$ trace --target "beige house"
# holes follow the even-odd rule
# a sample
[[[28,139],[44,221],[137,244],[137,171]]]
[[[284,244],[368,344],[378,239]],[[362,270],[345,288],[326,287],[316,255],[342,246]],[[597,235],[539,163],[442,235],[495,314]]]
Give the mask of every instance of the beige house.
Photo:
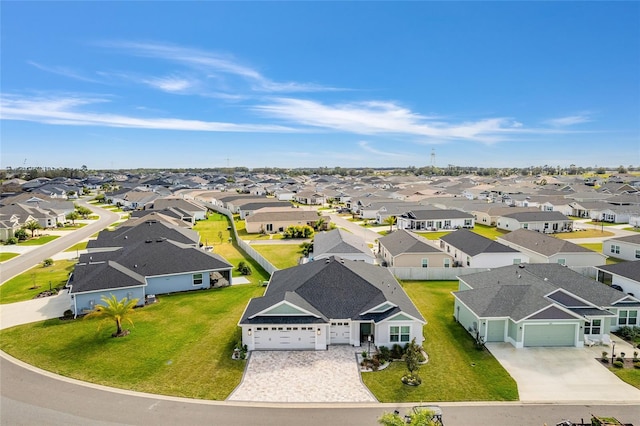
[[[454,261],[452,256],[445,253],[433,245],[423,237],[403,229],[401,229],[383,237],[378,240],[378,253],[387,266],[392,267],[421,267],[425,268],[430,267],[453,267]]]
[[[316,211],[312,211],[289,207],[281,208],[276,207],[272,208],[267,207],[257,210],[245,219],[247,233],[259,233],[263,232],[269,234],[283,232],[288,226],[305,225],[313,226],[321,217]],[[329,219],[325,218],[327,224]]]

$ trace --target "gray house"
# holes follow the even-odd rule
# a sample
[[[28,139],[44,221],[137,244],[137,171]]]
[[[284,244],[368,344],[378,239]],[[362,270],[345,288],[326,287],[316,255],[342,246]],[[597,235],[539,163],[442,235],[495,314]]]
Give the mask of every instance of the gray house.
[[[571,267],[600,265],[606,263],[606,256],[566,240],[559,239],[542,233],[523,229],[519,229],[498,237],[497,241],[505,245],[513,248],[528,256],[530,263],[556,263]]]
[[[497,219],[496,228],[511,231],[519,229],[526,229],[544,233],[571,232],[573,229],[573,221],[563,214],[557,211],[541,211],[534,212],[525,212],[507,213]]]
[[[529,262],[529,257],[515,249],[475,233],[466,229],[459,229],[440,238],[440,249],[454,257],[454,266],[481,268],[492,268],[516,264]]]
[[[333,257],[320,261],[312,262],[283,270],[276,271],[271,278],[264,296],[252,299],[247,306],[239,322],[242,332],[242,340],[249,350],[289,350],[293,349],[326,350],[329,345],[343,344],[357,346],[368,343],[369,335],[376,345],[390,347],[394,344],[405,344],[415,338],[418,345],[423,343],[423,326],[426,322],[393,275],[386,269],[363,262],[351,261]]]
[[[443,230],[462,228],[474,228],[474,217],[472,214],[457,210],[451,209],[432,209],[428,210],[411,210],[397,218],[397,229],[407,229],[416,231],[423,230]]]
[[[210,253],[190,245],[160,238],[153,240],[145,240],[113,250],[92,252],[81,255],[67,283],[71,300],[71,308],[76,316],[91,311],[96,305],[101,303],[101,298],[113,294],[119,299],[126,297],[130,299],[137,298],[139,306],[144,306],[147,296],[202,289],[230,284],[233,266],[217,254]]]
[[[392,267],[423,267],[421,268],[434,267],[448,268],[454,266],[454,261],[453,256],[442,251],[430,243],[426,238],[403,229],[399,229],[381,238],[378,241],[378,254],[386,265]]]
[[[604,254],[613,257],[624,260],[631,261],[640,260],[640,234],[636,234],[628,236],[612,238],[604,241],[602,249]]]
[[[640,305],[640,299],[631,296],[556,264],[519,264],[459,277],[459,290],[454,293],[454,317],[469,333],[485,342],[508,342],[517,348],[528,347],[561,346],[584,347],[585,337],[592,341],[598,341],[616,329],[621,319],[636,318]]]
[[[334,256],[349,260],[362,261],[372,264],[376,262],[372,251],[364,240],[357,236],[341,229],[337,229],[327,232],[322,232],[315,234],[313,242],[313,252],[311,258],[316,261]]]

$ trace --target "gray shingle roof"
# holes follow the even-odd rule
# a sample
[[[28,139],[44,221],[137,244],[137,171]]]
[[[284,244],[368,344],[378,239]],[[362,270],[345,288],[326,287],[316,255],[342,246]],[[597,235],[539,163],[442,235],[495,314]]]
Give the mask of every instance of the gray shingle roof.
[[[553,303],[547,295],[560,288],[576,296],[593,304],[592,308],[601,308],[612,307],[626,295],[610,287],[557,264],[522,264],[498,268],[488,271],[464,275],[461,280],[473,288],[471,290],[459,291],[453,294],[481,317],[502,317],[507,316],[516,321],[523,319]]]
[[[514,249],[475,233],[466,229],[459,229],[440,238],[443,241],[469,255],[474,256],[484,253],[517,253],[518,251]]]
[[[379,239],[379,243],[393,256],[395,256],[406,253],[436,253],[441,252],[440,250],[429,243],[427,239],[411,232],[401,229],[393,232]]]
[[[560,253],[592,253],[592,251],[569,241],[553,237],[543,233],[523,229],[519,229],[498,237],[498,241],[503,241],[517,245],[538,253],[548,256],[554,255]]]
[[[640,244],[640,233],[636,234],[622,237],[616,237],[606,240],[609,241],[619,241],[634,244]]]
[[[535,212],[517,212],[513,213],[505,214],[501,217],[511,218],[516,220],[520,222],[533,222],[556,221],[566,221],[571,220],[560,212],[556,211],[544,211],[540,210]]]
[[[277,271],[273,274],[264,297],[251,299],[240,322],[248,324],[254,323],[256,319],[249,318],[283,300],[288,300],[297,305],[319,314],[323,320],[336,319],[363,319],[362,313],[383,303],[389,301],[398,306],[377,317],[381,319],[402,311],[424,322],[422,316],[406,294],[399,283],[387,269],[362,262],[343,260],[334,257],[323,261],[312,262],[287,269]]]
[[[99,233],[97,240],[90,240],[87,245],[87,248],[117,247],[122,247],[134,244],[138,244],[140,241],[155,240],[163,238],[182,243],[194,245],[199,243],[199,234],[195,231],[181,227],[169,224],[161,220],[156,220],[146,216],[144,217],[125,222],[113,231],[104,230]]]
[[[470,219],[474,217],[472,214],[464,212],[458,210],[448,209],[431,209],[427,210],[413,210],[402,216],[405,216],[417,220],[429,220],[452,219],[459,219],[461,218],[466,219]]]
[[[81,255],[73,274],[72,293],[111,288],[125,287],[135,281],[139,281],[139,277],[148,277],[161,275],[182,274],[194,272],[228,270],[234,267],[220,256],[194,247],[169,240],[160,239],[143,241],[111,251],[93,252]],[[119,276],[128,276],[132,278],[112,282],[110,276],[103,276],[93,271],[102,270],[110,272],[114,277],[118,275],[110,269],[115,269],[119,272]]]
[[[362,253],[374,258],[373,254],[364,240],[357,236],[341,229],[337,229],[327,232],[315,233],[313,251],[315,257],[321,254],[332,254]]]
[[[636,261],[631,261],[623,262],[616,264],[605,265],[599,266],[597,268],[635,281],[640,282],[640,260]]]

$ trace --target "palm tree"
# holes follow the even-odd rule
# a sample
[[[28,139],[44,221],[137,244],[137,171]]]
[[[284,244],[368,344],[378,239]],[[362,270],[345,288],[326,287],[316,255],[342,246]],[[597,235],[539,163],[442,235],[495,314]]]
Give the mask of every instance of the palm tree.
[[[324,229],[326,224],[326,220],[325,219],[321,217],[314,223],[314,229],[317,231],[323,230]]]
[[[23,227],[24,228],[30,230],[33,238],[34,236],[35,231],[39,229],[42,229],[41,225],[36,221],[35,220],[31,220],[31,221],[26,222]]]
[[[393,229],[393,226],[396,222],[396,217],[394,216],[388,216],[388,217],[384,219],[384,223],[389,225],[390,227],[390,233]]]
[[[139,299],[129,299],[125,297],[122,300],[118,301],[115,295],[112,293],[110,297],[102,296],[102,301],[106,304],[102,305],[97,305],[93,311],[85,316],[85,319],[92,318],[101,318],[107,321],[115,321],[117,328],[116,332],[112,334],[112,337],[122,337],[128,335],[130,330],[122,330],[122,322],[125,321],[133,325],[132,321],[129,317],[133,312],[133,310]]]

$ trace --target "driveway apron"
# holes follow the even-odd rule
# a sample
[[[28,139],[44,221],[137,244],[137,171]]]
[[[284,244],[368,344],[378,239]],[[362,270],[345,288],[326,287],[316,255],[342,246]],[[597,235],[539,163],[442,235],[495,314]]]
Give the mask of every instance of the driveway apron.
[[[376,400],[361,381],[354,348],[349,346],[332,346],[326,351],[253,351],[248,361],[242,382],[227,400],[231,401],[278,402],[375,402]]]
[[[507,343],[487,343],[487,347],[518,384],[520,400],[524,402],[552,402],[565,401],[640,402],[640,390],[624,382],[602,365],[598,359],[603,349],[611,353],[611,348],[604,346],[596,346],[589,348],[525,348],[517,349]],[[629,345],[629,349],[625,351],[627,357],[632,356],[633,348]],[[616,342],[616,354],[625,346]]]

